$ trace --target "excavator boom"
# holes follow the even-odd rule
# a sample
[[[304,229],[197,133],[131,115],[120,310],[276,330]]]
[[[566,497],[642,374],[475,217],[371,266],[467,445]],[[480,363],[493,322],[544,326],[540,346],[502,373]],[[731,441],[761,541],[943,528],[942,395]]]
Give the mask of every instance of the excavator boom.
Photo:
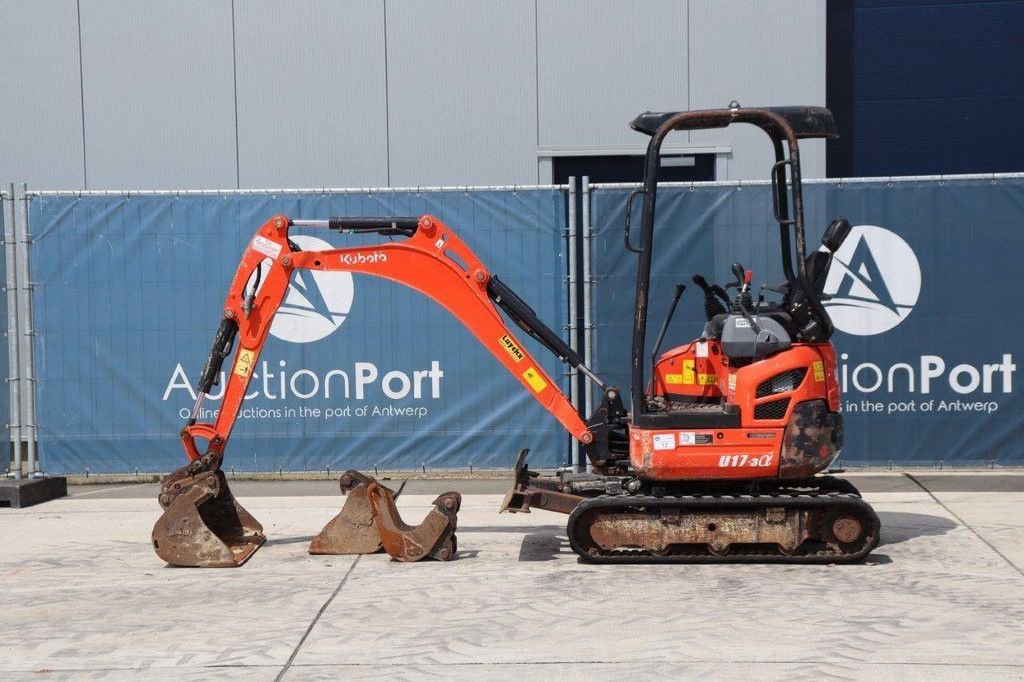
[[[222,405],[215,424],[196,423],[193,418],[181,434],[187,456],[193,462],[204,454],[195,440],[205,440],[210,451],[223,453],[275,314],[283,300],[294,269],[353,272],[391,280],[421,292],[452,313],[533,397],[564,426],[571,435],[586,445],[593,439],[587,427],[560,388],[510,330],[496,307],[503,307],[516,322],[564,360],[582,368],[581,359],[533,315],[531,310],[503,283],[491,274],[464,242],[437,218],[427,215],[417,218],[333,218],[328,221],[293,221],[279,214],[260,227],[243,255],[225,301],[222,323],[199,385],[196,414],[205,394],[211,389],[232,344],[237,345],[227,378]],[[406,240],[375,245],[317,251],[297,251],[287,237],[291,225],[324,226],[344,231],[407,235]]]
[[[402,218],[335,218],[317,221],[295,221],[277,214],[260,227],[247,246],[227,294],[222,319],[198,384],[196,404],[180,437],[190,463],[167,478],[159,499],[165,511],[153,531],[153,544],[157,554],[173,565],[236,566],[248,559],[265,539],[261,527],[233,496],[220,468],[231,432],[275,316],[286,295],[293,272],[298,269],[354,272],[388,279],[419,291],[452,313],[570,434],[586,445],[594,440],[591,432],[555,382],[509,329],[499,310],[558,357],[599,382],[570,347],[536,317],[535,312],[506,285],[488,271],[473,252],[451,229],[433,216]],[[424,558],[452,559],[457,547],[455,535],[459,493],[446,493],[435,499],[434,508],[419,526],[406,525],[399,517],[394,493],[371,477],[350,470],[339,482],[348,499],[341,512],[314,538],[309,551],[316,554],[371,553],[383,549],[400,561],[417,561]],[[348,233],[371,233],[407,239],[375,245],[302,252],[288,237],[291,226],[326,228]],[[217,382],[229,357],[222,404],[214,423],[197,423],[202,403]]]

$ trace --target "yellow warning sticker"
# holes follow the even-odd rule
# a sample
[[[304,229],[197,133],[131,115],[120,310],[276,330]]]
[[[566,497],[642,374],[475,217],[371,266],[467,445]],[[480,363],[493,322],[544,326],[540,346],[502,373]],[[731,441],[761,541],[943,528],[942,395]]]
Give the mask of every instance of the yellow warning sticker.
[[[241,348],[235,363],[233,373],[242,377],[248,378],[252,372],[256,353],[252,350]]]
[[[665,380],[666,384],[673,384],[678,385],[683,383],[683,374],[665,374]]]
[[[529,368],[523,372],[522,376],[533,390],[538,393],[542,392],[546,388],[548,384],[534,367]]]
[[[697,373],[697,383],[702,386],[717,385],[717,374]]]
[[[499,340],[499,343],[504,349],[517,363],[524,359],[525,356],[523,352],[511,337],[507,335],[503,335]]]
[[[824,382],[825,378],[824,366],[822,361],[814,361],[813,364],[814,379],[818,382]]]
[[[691,359],[684,359],[682,365],[682,383],[688,385],[692,385],[696,383],[695,361]]]

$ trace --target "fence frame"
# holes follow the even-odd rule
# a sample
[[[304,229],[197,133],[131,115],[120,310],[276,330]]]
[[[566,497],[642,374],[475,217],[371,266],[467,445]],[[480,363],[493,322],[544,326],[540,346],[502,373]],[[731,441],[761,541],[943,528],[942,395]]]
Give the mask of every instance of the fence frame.
[[[5,335],[7,339],[9,360],[7,381],[9,394],[9,413],[6,418],[9,440],[5,466],[16,481],[23,477],[21,414],[19,350],[18,291],[15,227],[16,216],[14,183],[10,183],[6,192],[0,187],[0,204],[3,208],[4,216],[4,232],[3,239],[6,269],[4,285],[7,307],[7,315]]]
[[[18,197],[13,183],[0,188],[0,203],[4,216],[4,245],[7,273],[4,287],[8,302],[7,331],[9,354],[9,376],[10,410],[7,423],[13,454],[13,477],[21,478],[23,465],[27,463],[29,476],[41,475],[42,468],[36,448],[34,349],[35,338],[32,314],[32,284],[30,277],[32,237],[29,222],[29,204],[35,197],[144,196],[216,196],[366,194],[541,190],[564,191],[568,200],[565,239],[567,250],[565,281],[567,285],[568,323],[563,330],[574,350],[583,349],[584,361],[590,366],[597,342],[593,320],[596,280],[592,270],[592,248],[595,239],[591,205],[595,193],[605,190],[633,189],[641,183],[591,183],[585,175],[582,179],[570,178],[567,184],[509,185],[466,185],[423,187],[299,188],[148,190],[30,190],[24,182]],[[993,182],[1024,179],[1024,173],[967,174],[804,179],[806,185],[828,184],[836,186],[875,183],[937,182],[983,180]],[[569,378],[571,403],[586,416],[593,410],[593,387],[588,380],[580,387],[578,371],[571,370],[565,373]],[[770,179],[752,180],[722,180],[707,182],[666,182],[659,185],[666,188],[744,187],[770,185]],[[578,471],[585,465],[578,442],[571,438],[566,458]],[[576,211],[576,196],[582,197],[582,211]],[[578,293],[582,299],[582,312],[577,303]],[[23,449],[28,461],[23,461]]]

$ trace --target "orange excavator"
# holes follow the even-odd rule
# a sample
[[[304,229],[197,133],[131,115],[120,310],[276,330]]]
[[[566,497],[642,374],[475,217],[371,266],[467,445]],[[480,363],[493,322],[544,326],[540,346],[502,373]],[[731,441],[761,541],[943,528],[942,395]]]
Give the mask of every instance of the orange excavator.
[[[864,558],[879,542],[880,520],[852,484],[825,473],[841,453],[843,433],[832,324],[821,300],[832,257],[850,231],[850,222],[838,217],[826,228],[820,249],[807,254],[799,153],[800,139],[836,137],[832,113],[821,107],[743,108],[734,103],[725,109],[641,114],[630,125],[649,137],[643,185],[626,200],[625,249],[637,257],[636,303],[632,336],[630,410],[619,389],[604,383],[563,339],[544,324],[520,297],[487,268],[449,226],[432,216],[293,220],[279,214],[261,226],[249,244],[232,282],[214,344],[199,383],[197,405],[181,436],[190,464],[167,478],[159,500],[165,510],[152,535],[157,553],[171,564],[238,566],[263,543],[262,527],[234,500],[220,467],[231,430],[273,319],[295,269],[349,271],[388,279],[418,290],[452,313],[523,387],[581,444],[592,466],[589,472],[566,471],[544,478],[529,469],[522,451],[502,511],[527,512],[534,508],[568,514],[567,538],[583,561],[604,563],[721,561],[850,562]],[[660,149],[670,132],[724,127],[738,123],[753,124],[770,136],[776,158],[771,170],[774,220],[778,223],[785,283],[764,287],[755,300],[752,272],[734,263],[733,281],[722,288],[695,274],[693,281],[703,292],[706,319],[699,338],[658,355],[683,287],[679,285],[648,362],[647,322]],[[387,552],[401,560],[454,557],[458,493],[443,494],[420,526],[404,525],[394,507],[397,493],[359,472],[348,472],[340,484],[349,497],[342,511],[310,545],[313,553]],[[596,410],[584,420],[507,324],[505,317],[604,392]],[[288,236],[292,226],[405,238],[374,245],[303,252]],[[200,406],[236,345],[216,423],[197,424]],[[642,199],[638,242],[634,246],[629,217],[635,200]],[[778,295],[778,301],[766,301],[765,289]]]

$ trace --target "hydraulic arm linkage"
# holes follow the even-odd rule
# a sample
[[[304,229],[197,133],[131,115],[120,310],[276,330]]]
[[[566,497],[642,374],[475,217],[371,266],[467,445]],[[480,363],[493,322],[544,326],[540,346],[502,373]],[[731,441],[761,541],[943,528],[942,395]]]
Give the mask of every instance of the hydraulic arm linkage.
[[[419,291],[452,313],[571,435],[586,446],[595,438],[558,386],[513,334],[496,308],[504,310],[511,320],[561,359],[602,386],[577,353],[537,318],[533,310],[483,265],[477,257],[453,231],[433,216],[386,218],[331,218],[327,220],[293,220],[278,214],[259,228],[244,252],[225,301],[222,319],[198,384],[196,404],[180,436],[190,464],[170,476],[159,499],[166,510],[180,497],[188,497],[178,505],[187,509],[214,498],[219,518],[228,518],[214,529],[209,518],[203,518],[213,537],[222,565],[237,565],[250,556],[263,540],[262,529],[229,493],[220,465],[235,421],[275,315],[286,294],[293,271],[297,269],[352,272],[389,279]],[[376,245],[303,252],[288,237],[291,226],[332,229],[345,233],[372,233],[406,239]],[[196,518],[177,528],[163,518],[158,527],[171,528],[153,541],[162,558],[161,545],[175,545],[175,539],[191,542],[205,532]],[[222,365],[233,353],[216,422],[200,424],[197,420],[204,399],[222,378]],[[452,499],[439,500],[438,511],[454,518]],[[392,500],[389,496],[371,494],[372,499]],[[179,555],[189,551],[174,546]]]

